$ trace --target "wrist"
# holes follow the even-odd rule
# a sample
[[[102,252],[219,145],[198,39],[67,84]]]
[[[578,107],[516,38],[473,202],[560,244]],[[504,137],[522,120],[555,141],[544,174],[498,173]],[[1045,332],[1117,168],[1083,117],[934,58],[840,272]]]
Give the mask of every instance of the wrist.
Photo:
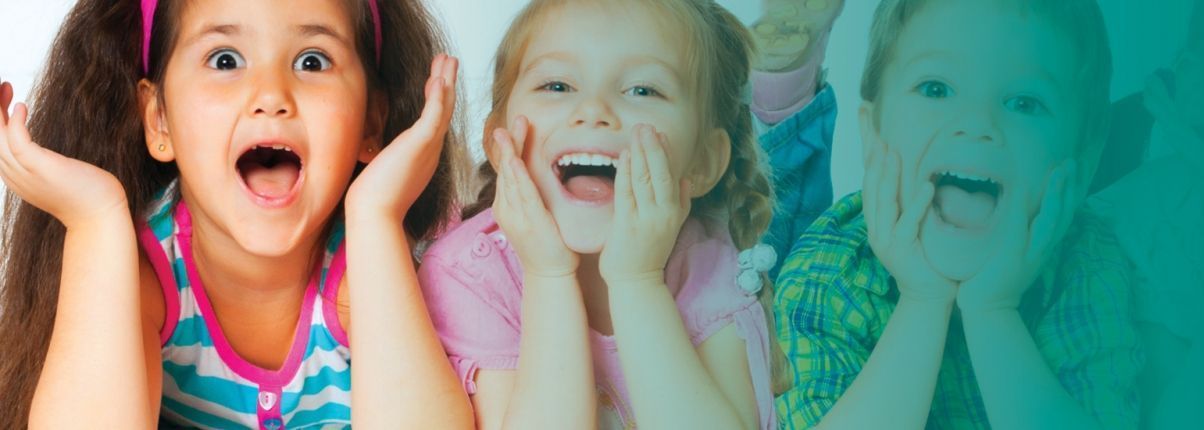
[[[1011,313],[1018,313],[1019,299],[1004,299],[985,302],[981,302],[964,298],[969,296],[959,294],[956,301],[957,306],[960,312],[964,317],[983,316],[987,316]]]
[[[76,232],[91,231],[95,232],[108,231],[116,231],[118,228],[133,227],[133,219],[129,210],[127,200],[122,199],[107,208],[91,214],[84,216],[79,219],[69,218],[60,220],[68,232]]]
[[[665,281],[664,270],[655,270],[646,272],[615,274],[603,274],[602,276],[607,285],[612,291],[616,289],[626,289],[645,288],[664,285]]]

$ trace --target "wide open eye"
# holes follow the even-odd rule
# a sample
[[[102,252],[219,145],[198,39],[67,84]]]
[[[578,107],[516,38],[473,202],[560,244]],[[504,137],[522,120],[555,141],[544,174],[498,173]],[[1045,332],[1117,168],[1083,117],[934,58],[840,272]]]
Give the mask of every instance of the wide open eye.
[[[310,72],[315,72],[327,70],[332,67],[332,61],[324,54],[317,51],[308,51],[301,54],[295,61],[293,65],[294,70]]]
[[[222,49],[215,52],[209,56],[206,63],[208,67],[218,70],[227,71],[246,67],[246,61],[239,53],[231,49]]]

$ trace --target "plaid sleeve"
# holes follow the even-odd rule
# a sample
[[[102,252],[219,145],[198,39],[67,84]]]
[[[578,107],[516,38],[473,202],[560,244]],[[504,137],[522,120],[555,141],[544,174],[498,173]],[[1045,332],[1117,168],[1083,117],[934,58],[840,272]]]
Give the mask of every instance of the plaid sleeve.
[[[1140,414],[1139,389],[1138,379],[1144,360],[1136,328],[1131,275],[1127,261],[1113,238],[1100,223],[1088,219],[1080,223],[1079,239],[1064,255],[1064,261],[1056,282],[1061,291],[1036,329],[1034,337],[1040,349],[1063,386],[1105,429],[1137,429]]]
[[[777,329],[779,342],[793,371],[793,387],[778,397],[776,404],[781,429],[803,429],[815,426],[851,385],[869,357],[876,339],[882,330],[881,315],[876,309],[882,307],[884,299],[865,286],[889,281],[875,277],[874,271],[866,269],[853,258],[856,247],[850,238],[837,236],[817,237],[813,235],[803,239],[820,245],[803,247],[790,256],[778,280],[775,310],[779,316]]]

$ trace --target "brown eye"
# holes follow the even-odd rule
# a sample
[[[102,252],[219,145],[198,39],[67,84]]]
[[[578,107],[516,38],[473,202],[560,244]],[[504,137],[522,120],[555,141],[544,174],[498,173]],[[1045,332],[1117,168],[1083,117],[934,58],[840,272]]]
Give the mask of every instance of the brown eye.
[[[309,51],[298,57],[294,64],[294,70],[310,72],[315,72],[327,70],[332,66],[330,59],[325,55],[319,52],[313,51]]]
[[[245,67],[246,63],[244,59],[235,51],[228,49],[223,49],[211,54],[207,61],[208,67],[219,70],[226,71]]]

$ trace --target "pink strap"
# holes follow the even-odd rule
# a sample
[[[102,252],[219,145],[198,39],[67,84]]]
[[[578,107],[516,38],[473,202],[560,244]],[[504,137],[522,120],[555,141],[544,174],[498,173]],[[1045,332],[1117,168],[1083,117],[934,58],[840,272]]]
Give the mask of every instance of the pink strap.
[[[152,35],[153,22],[158,3],[158,0],[141,0],[142,24],[143,35],[142,46],[142,64],[144,74],[149,74],[149,61],[150,47]],[[377,63],[380,63],[382,48],[382,31],[380,15],[378,5],[376,0],[368,0],[370,12],[371,12],[374,26],[375,44],[375,55]]]

